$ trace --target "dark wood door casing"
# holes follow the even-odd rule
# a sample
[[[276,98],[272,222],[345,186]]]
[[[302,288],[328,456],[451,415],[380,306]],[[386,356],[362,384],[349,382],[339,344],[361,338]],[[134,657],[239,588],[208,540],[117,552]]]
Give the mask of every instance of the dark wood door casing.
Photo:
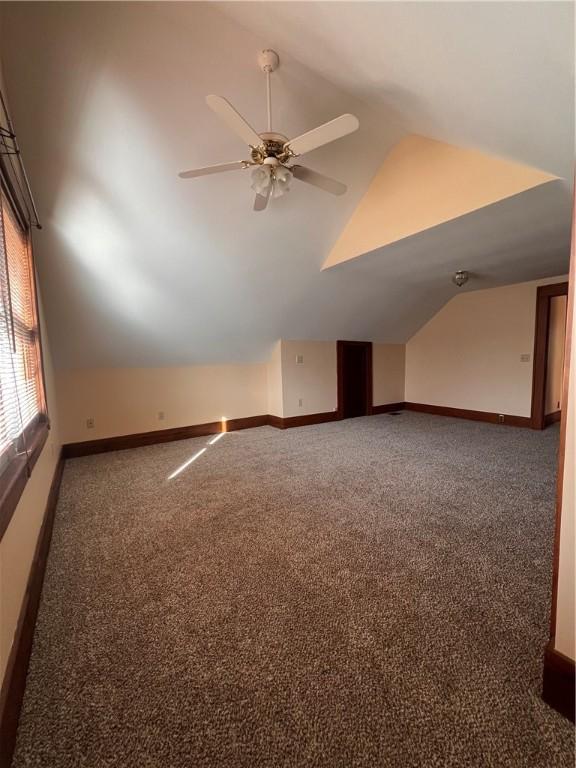
[[[568,283],[564,282],[538,287],[537,292],[535,334],[533,364],[532,398],[531,409],[531,427],[540,430],[546,427],[545,408],[546,377],[548,358],[548,339],[551,298],[558,296],[568,295]]]

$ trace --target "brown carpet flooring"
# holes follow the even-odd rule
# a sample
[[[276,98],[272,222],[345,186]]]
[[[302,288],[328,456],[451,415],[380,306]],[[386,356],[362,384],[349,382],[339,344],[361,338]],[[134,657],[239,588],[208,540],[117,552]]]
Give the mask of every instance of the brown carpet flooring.
[[[166,478],[207,443],[205,438],[73,460],[66,465],[18,740],[14,767],[91,768],[301,767],[573,767],[573,726],[540,701],[542,659],[548,628],[557,429],[542,433],[404,412],[399,417],[377,416],[285,431],[265,427],[226,435],[171,481]]]

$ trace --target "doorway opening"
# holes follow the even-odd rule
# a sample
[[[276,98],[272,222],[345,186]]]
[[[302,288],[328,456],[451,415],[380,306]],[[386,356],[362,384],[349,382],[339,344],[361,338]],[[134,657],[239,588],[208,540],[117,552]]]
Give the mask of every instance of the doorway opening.
[[[531,419],[532,429],[543,429],[550,424],[560,420],[562,409],[562,390],[567,309],[568,282],[538,287],[537,295],[536,318]]]
[[[368,415],[372,413],[372,342],[337,341],[338,390],[338,415],[339,419]]]

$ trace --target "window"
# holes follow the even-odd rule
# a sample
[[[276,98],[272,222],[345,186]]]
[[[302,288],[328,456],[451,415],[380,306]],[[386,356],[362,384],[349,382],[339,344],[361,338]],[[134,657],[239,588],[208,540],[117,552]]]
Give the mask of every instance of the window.
[[[46,439],[47,425],[38,321],[36,306],[34,274],[28,230],[22,226],[6,194],[1,191],[0,202],[0,537],[6,516],[5,503],[7,495],[16,503],[32,467]]]

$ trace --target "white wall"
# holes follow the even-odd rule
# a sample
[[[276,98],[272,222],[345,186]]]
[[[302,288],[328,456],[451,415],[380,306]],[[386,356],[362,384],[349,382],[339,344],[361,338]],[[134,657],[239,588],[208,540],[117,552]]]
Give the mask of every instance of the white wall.
[[[411,338],[406,347],[406,401],[419,403],[501,413],[520,416],[530,416],[531,400],[536,300],[537,286],[566,281],[566,276],[490,289],[465,292],[454,297],[419,331]],[[529,362],[521,362],[521,355],[529,355]]]
[[[379,344],[374,343],[373,348],[373,406],[402,402],[405,400],[405,345]]]
[[[262,364],[195,366],[176,368],[89,369],[60,371],[57,376],[58,399],[61,419],[61,435],[64,443],[109,437],[217,421],[224,417],[228,419],[266,414],[268,405],[267,378],[267,365]],[[94,428],[87,429],[86,421],[90,418],[94,419]],[[158,419],[161,411],[165,419]]]

